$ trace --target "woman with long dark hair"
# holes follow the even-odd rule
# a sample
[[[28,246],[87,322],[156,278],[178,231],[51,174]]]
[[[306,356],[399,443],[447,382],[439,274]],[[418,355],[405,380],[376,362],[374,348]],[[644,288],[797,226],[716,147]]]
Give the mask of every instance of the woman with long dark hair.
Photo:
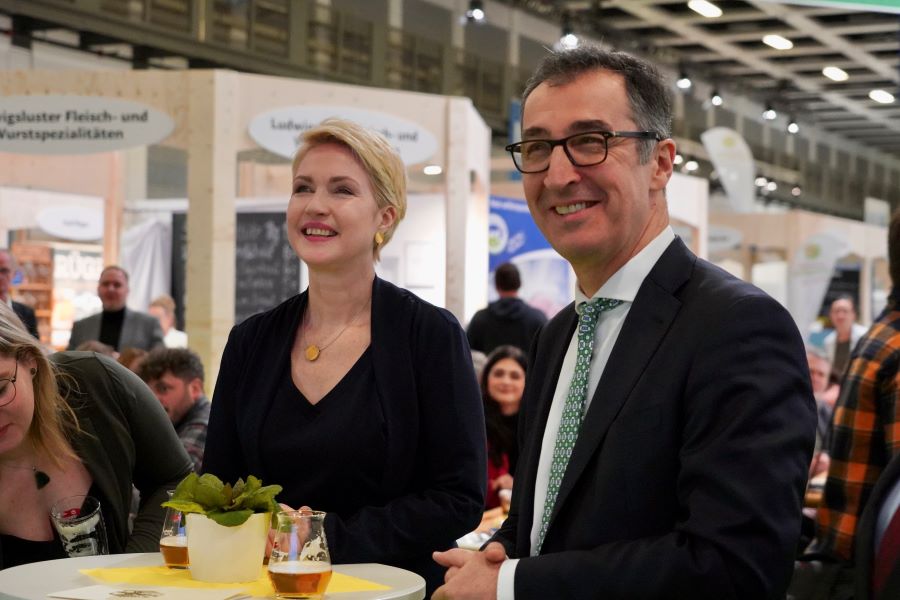
[[[517,434],[518,411],[524,391],[527,358],[519,348],[509,345],[504,345],[495,349],[489,356],[482,372],[481,387],[485,416],[488,450],[488,491],[485,507],[492,508],[500,505],[498,493],[502,489],[511,489],[518,457]]]

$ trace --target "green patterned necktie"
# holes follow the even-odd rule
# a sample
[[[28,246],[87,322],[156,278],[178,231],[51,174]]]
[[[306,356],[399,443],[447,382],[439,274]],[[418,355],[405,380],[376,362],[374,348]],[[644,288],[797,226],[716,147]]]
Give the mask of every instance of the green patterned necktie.
[[[590,367],[594,343],[594,334],[601,312],[612,309],[621,304],[621,300],[599,298],[582,304],[577,333],[577,356],[572,381],[566,398],[553,453],[549,479],[537,544],[537,553],[539,553],[543,543],[565,471],[578,435],[584,412]]]

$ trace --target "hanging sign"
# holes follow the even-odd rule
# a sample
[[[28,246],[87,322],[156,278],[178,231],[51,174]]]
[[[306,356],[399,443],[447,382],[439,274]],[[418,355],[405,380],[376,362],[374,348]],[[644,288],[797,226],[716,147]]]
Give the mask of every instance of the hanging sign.
[[[756,191],[754,184],[755,170],[755,164],[750,148],[742,136],[734,130],[724,127],[714,127],[703,132],[700,137],[714,167],[718,173],[722,184],[732,208],[736,212],[752,212]]]
[[[61,238],[76,241],[92,241],[102,239],[104,222],[103,213],[99,210],[82,207],[57,206],[41,210],[36,217],[38,227],[48,234]]]
[[[295,106],[275,109],[256,116],[249,125],[249,136],[260,146],[278,155],[291,159],[297,150],[302,134],[328,118],[335,117],[350,120],[379,133],[397,150],[405,164],[409,165],[423,162],[433,156],[437,149],[437,140],[433,134],[411,121],[385,113],[350,107],[332,106]]]
[[[169,115],[141,103],[99,96],[49,95],[13,96],[0,98],[0,151],[24,154],[84,154],[105,152],[157,143],[170,135],[174,127],[174,121]]]

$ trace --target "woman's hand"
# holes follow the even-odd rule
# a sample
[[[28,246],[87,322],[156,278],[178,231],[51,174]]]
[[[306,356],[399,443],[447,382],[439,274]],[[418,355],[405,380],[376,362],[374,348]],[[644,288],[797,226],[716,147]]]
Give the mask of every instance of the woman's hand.
[[[504,474],[490,481],[490,487],[492,491],[500,489],[512,489],[513,485],[513,477],[509,474]]]
[[[267,563],[274,546],[276,530],[270,527],[268,534],[265,551],[265,557]],[[283,503],[279,503],[279,506],[283,512],[296,512],[295,509]],[[303,511],[308,511],[313,510],[308,506],[304,505],[296,510]]]

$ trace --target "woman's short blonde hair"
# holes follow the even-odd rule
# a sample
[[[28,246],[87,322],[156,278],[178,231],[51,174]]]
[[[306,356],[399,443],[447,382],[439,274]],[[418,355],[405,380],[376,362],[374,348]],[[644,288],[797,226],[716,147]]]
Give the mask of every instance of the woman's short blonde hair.
[[[36,371],[32,378],[34,402],[34,413],[31,425],[27,434],[38,453],[51,459],[57,466],[61,466],[63,458],[77,458],[68,440],[69,436],[78,431],[79,427],[74,411],[60,394],[56,370],[47,358],[37,340],[30,335],[15,313],[4,303],[0,301],[0,355],[22,362],[31,359],[35,363]],[[14,385],[24,385],[24,379]]]
[[[357,159],[368,174],[374,191],[376,204],[379,209],[391,206],[395,207],[396,217],[391,227],[382,232],[384,239],[382,244],[376,244],[373,239],[373,250],[376,261],[379,257],[380,250],[391,238],[399,222],[404,218],[407,206],[406,189],[406,169],[398,153],[383,136],[354,122],[345,119],[331,118],[302,134],[301,145],[293,159],[292,172],[296,171],[298,165],[312,148],[330,143],[340,144],[348,148]]]

